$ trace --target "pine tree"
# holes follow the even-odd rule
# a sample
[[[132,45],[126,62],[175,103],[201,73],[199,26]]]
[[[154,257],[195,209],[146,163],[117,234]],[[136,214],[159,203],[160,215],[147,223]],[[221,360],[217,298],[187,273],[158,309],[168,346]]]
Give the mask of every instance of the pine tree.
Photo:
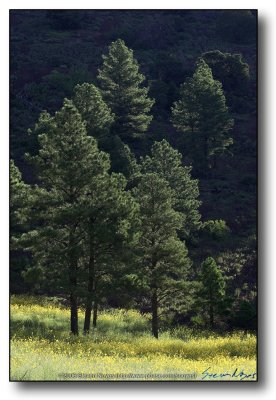
[[[37,225],[36,229],[23,236],[21,243],[33,253],[35,265],[43,270],[50,285],[60,291],[70,294],[71,308],[71,332],[78,334],[77,300],[82,297],[85,302],[85,311],[84,332],[89,333],[93,301],[94,315],[94,326],[96,322],[97,306],[107,289],[111,289],[116,285],[114,277],[125,269],[122,257],[136,233],[134,226],[136,224],[137,206],[130,193],[125,191],[126,179],[120,174],[109,174],[110,163],[107,154],[99,151],[95,139],[87,135],[85,125],[72,101],[65,100],[63,109],[53,117],[43,112],[35,129],[40,145],[39,156],[29,157],[37,167],[39,173],[40,187],[36,189],[36,201],[33,202]]]
[[[109,167],[109,160],[106,154],[98,150],[96,140],[86,134],[85,124],[73,103],[65,99],[63,108],[52,117],[48,113],[43,113],[35,129],[39,132],[38,139],[40,147],[38,156],[29,157],[37,169],[40,182],[40,189],[37,193],[37,200],[38,206],[45,205],[43,212],[36,212],[36,218],[41,217],[36,229],[29,232],[22,237],[22,244],[25,245],[25,249],[31,251],[38,266],[43,267],[59,289],[69,294],[71,311],[71,330],[72,334],[78,334],[78,278],[84,233],[82,223],[84,216],[83,202],[88,195],[91,187],[102,179]],[[42,127],[45,127],[45,134]]]
[[[83,120],[85,120],[87,124],[86,125],[87,133],[92,136],[98,139],[109,134],[110,127],[114,120],[114,116],[111,112],[109,108],[103,100],[100,90],[96,86],[92,84],[86,83],[81,84],[83,85],[78,85],[75,87],[73,101],[74,104],[81,115]]]
[[[240,96],[245,95],[249,88],[248,84],[250,79],[249,65],[243,60],[241,54],[236,54],[224,53],[218,50],[214,50],[202,54],[203,59],[208,65],[211,68],[214,78],[222,83],[224,91],[229,94],[234,94]],[[227,99],[229,101],[228,96]]]
[[[126,251],[126,244],[131,238],[131,222],[126,223],[127,216],[133,215],[135,207],[130,197],[125,191],[126,182],[122,176],[114,174],[111,178],[108,174],[102,181],[100,187],[93,186],[84,206],[89,215],[84,223],[86,232],[85,250],[87,254],[84,268],[83,279],[85,288],[85,308],[84,333],[88,334],[90,330],[91,316],[93,310],[93,327],[96,326],[98,306],[107,290],[114,289],[119,280],[118,271],[122,254]],[[131,158],[132,154],[128,146],[124,144],[117,135],[110,135],[110,127],[114,121],[114,117],[109,108],[103,100],[101,93],[93,84],[76,85],[73,101],[82,117],[87,123],[87,133],[98,138],[100,148],[110,154],[112,171],[121,172],[128,178],[132,172],[132,166],[136,162]],[[122,226],[126,226],[123,233]],[[117,275],[115,280],[113,275]]]
[[[125,253],[129,254],[128,249],[131,243],[135,241],[138,207],[131,194],[125,190],[127,181],[122,175],[118,174],[108,175],[101,181],[99,187],[91,186],[91,190],[82,206],[86,211],[86,219],[84,224],[84,228],[86,232],[85,241],[85,252],[86,256],[83,280],[85,286],[87,281],[86,300],[86,305],[84,327],[84,333],[88,333],[90,329],[90,325],[92,308],[92,301],[94,306],[93,326],[96,326],[97,307],[103,296],[107,295],[110,290],[114,291],[119,280],[121,274],[125,272],[124,263],[124,257]]]
[[[138,185],[133,191],[136,198],[140,206],[141,230],[141,235],[138,247],[141,259],[141,267],[139,271],[143,282],[149,293],[152,317],[152,335],[157,338],[159,329],[158,325],[159,321],[158,311],[161,297],[163,297],[165,293],[172,296],[174,291],[181,289],[181,285],[184,284],[190,262],[187,256],[187,251],[184,242],[180,241],[177,235],[177,230],[180,229],[182,222],[181,214],[173,210],[173,193],[168,184],[165,180],[155,173],[149,173],[142,176]]]
[[[121,173],[126,177],[129,182],[134,175],[138,173],[139,167],[135,156],[128,145],[123,142],[121,138],[117,135],[107,135],[104,139],[100,141],[99,145],[100,145],[102,150],[106,152],[110,155],[111,167],[112,172]]]
[[[21,173],[15,164],[13,160],[10,160],[10,226],[11,232],[15,232],[18,228],[20,230],[26,221],[27,217],[27,199],[29,195],[30,191],[30,187],[23,182]]]
[[[114,115],[103,100],[100,90],[92,84],[84,83],[84,84],[75,86],[75,94],[73,98],[73,102],[81,115],[82,119],[86,121],[86,125],[87,133],[92,136],[97,138],[99,147],[102,150],[106,152],[110,155],[111,169],[114,172],[119,172],[124,174],[127,179],[133,174],[133,170],[137,168],[134,154],[130,150],[129,146],[124,143],[118,135],[111,134],[110,129],[114,120]]]
[[[174,204],[174,208],[176,211],[181,213],[182,223],[182,227],[181,231],[183,238],[188,239],[191,233],[197,231],[201,225],[200,220],[200,214],[198,210],[201,203],[198,199],[199,196],[198,181],[191,178],[191,167],[183,166],[182,161],[182,155],[169,144],[165,139],[160,142],[155,142],[152,147],[151,152],[151,156],[147,156],[142,160],[141,167],[143,173],[155,173],[167,181],[170,187],[173,191]]]
[[[190,132],[196,136],[194,141],[197,147],[200,147],[201,157],[204,157],[206,165],[215,166],[216,157],[221,154],[233,143],[233,139],[228,135],[233,125],[233,121],[229,115],[225,97],[222,88],[222,84],[218,81],[214,80],[211,70],[203,59],[199,59],[193,77],[187,79],[180,89],[180,100],[174,103],[172,110],[172,120],[173,124],[179,131],[186,132]]]
[[[127,48],[123,40],[119,39],[110,44],[108,54],[103,56],[103,66],[99,71],[98,78],[103,95],[105,101],[115,115],[115,122],[112,127],[112,133],[118,135],[123,139],[141,136],[147,129],[153,117],[149,113],[154,102],[148,96],[149,88],[140,86],[146,78],[139,72],[139,67],[138,62],[134,59],[132,50]]]
[[[200,295],[202,299],[205,303],[207,307],[209,316],[210,327],[214,329],[214,315],[225,294],[225,280],[220,270],[215,261],[212,257],[207,257],[201,265],[201,271],[200,276],[202,287],[200,291]]]
[[[13,160],[10,160],[10,286],[11,292],[22,292],[25,288],[25,282],[22,278],[29,264],[29,260],[28,256],[23,254],[18,242],[21,235],[28,230],[29,226],[28,225],[29,201],[31,194],[31,187],[23,182],[20,170],[18,169]]]

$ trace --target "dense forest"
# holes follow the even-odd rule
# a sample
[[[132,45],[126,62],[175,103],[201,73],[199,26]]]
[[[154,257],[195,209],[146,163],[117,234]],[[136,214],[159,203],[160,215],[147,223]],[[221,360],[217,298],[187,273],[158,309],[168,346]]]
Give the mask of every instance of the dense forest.
[[[109,307],[135,309],[143,313],[151,312],[151,333],[157,338],[164,326],[185,325],[198,328],[209,327],[214,330],[256,329],[256,184],[256,11],[183,10],[11,10],[10,15],[10,225],[11,242],[10,265],[10,290],[13,295],[26,293],[56,297],[71,307],[71,333],[78,334],[78,308],[85,308],[83,331],[88,334],[92,323],[96,327],[98,314]]]

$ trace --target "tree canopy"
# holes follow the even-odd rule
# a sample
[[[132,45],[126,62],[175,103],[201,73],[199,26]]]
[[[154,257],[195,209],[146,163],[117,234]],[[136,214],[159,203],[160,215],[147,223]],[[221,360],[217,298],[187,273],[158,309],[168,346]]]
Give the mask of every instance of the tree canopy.
[[[194,142],[195,146],[200,149],[199,153],[205,160],[205,168],[212,165],[211,161],[218,155],[223,154],[228,147],[233,143],[233,139],[229,136],[229,132],[232,128],[233,124],[233,120],[229,115],[225,97],[222,88],[221,82],[214,80],[211,69],[201,57],[197,63],[196,70],[192,78],[188,78],[182,85],[180,89],[180,100],[175,102],[172,108],[172,121],[174,125],[179,131],[186,132],[195,135]]]
[[[115,121],[112,127],[112,132],[125,139],[129,137],[138,137],[146,131],[153,117],[149,113],[154,101],[148,97],[148,88],[140,85],[145,81],[145,77],[139,71],[139,65],[133,55],[133,51],[126,46],[123,40],[119,39],[110,44],[108,54],[103,56],[103,66],[99,69],[98,78],[104,99],[115,115]]]
[[[173,192],[167,181],[155,173],[146,173],[141,178],[137,188],[133,189],[134,195],[140,206],[141,230],[140,241],[138,247],[141,259],[141,265],[140,270],[141,278],[149,291],[151,305],[152,321],[152,333],[158,339],[158,309],[160,298],[166,290],[168,295],[172,295],[175,288],[179,289],[179,286],[186,277],[188,268],[190,264],[185,243],[180,240],[177,235],[177,231],[181,228],[182,222],[181,214],[173,209],[174,201]]]

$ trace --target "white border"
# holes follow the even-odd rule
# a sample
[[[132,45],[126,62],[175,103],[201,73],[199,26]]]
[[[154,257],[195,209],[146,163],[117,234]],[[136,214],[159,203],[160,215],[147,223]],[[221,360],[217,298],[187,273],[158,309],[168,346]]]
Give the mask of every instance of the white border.
[[[146,0],[132,1],[88,1],[80,0],[73,2],[54,0],[41,1],[27,0],[11,0],[0,2],[0,9],[1,71],[0,75],[1,101],[1,119],[0,172],[1,204],[0,208],[1,234],[0,238],[1,248],[1,308],[0,340],[1,348],[0,353],[1,367],[0,374],[2,395],[12,399],[20,396],[21,399],[46,398],[50,396],[54,399],[82,397],[90,399],[92,396],[104,394],[120,399],[126,398],[140,399],[141,395],[162,399],[171,396],[181,399],[188,394],[195,399],[220,399],[222,395],[225,400],[238,395],[242,398],[251,400],[263,396],[268,399],[273,398],[272,393],[276,393],[275,343],[276,339],[275,324],[275,280],[276,268],[274,244],[276,221],[275,217],[276,193],[275,183],[276,159],[276,129],[273,113],[275,114],[275,103],[271,95],[276,92],[275,83],[276,68],[275,57],[275,31],[276,9],[271,1],[248,1],[234,0],[227,2],[210,0],[189,2],[183,1],[150,1]],[[8,119],[8,17],[9,9],[66,8],[94,9],[101,8],[120,8],[137,9],[150,8],[167,9],[171,8],[180,9],[204,9],[209,8],[252,8],[259,8],[259,18],[264,26],[265,36],[265,43],[259,41],[259,45],[265,45],[264,59],[260,59],[262,73],[259,82],[259,102],[265,103],[265,107],[259,107],[263,114],[258,116],[262,127],[259,131],[259,148],[263,156],[259,158],[260,170],[259,186],[265,194],[260,193],[261,197],[260,206],[264,211],[260,210],[259,216],[266,221],[260,223],[260,228],[264,227],[263,232],[259,231],[260,239],[266,238],[262,250],[266,254],[260,260],[259,275],[264,274],[266,278],[260,296],[266,299],[265,304],[269,304],[269,310],[260,310],[271,321],[260,327],[260,332],[265,341],[262,346],[261,363],[262,371],[265,375],[264,383],[250,384],[197,383],[159,384],[152,383],[140,384],[136,383],[100,384],[40,384],[31,383],[27,384],[9,383],[8,378],[8,128],[9,124]],[[266,259],[267,265],[260,262]],[[260,180],[264,180],[264,185]]]

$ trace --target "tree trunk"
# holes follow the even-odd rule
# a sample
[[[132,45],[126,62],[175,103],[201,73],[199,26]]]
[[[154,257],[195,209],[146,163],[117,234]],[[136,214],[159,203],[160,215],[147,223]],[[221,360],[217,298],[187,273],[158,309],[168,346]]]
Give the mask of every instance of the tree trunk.
[[[78,308],[77,287],[77,262],[73,259],[71,260],[70,271],[70,300],[71,320],[71,333],[75,335],[78,335]]]
[[[84,328],[84,334],[88,334],[90,330],[92,308],[93,292],[95,292],[95,288],[94,275],[95,274],[94,265],[95,260],[94,259],[94,252],[93,239],[92,232],[90,232],[89,252],[90,252],[89,258],[88,273],[88,283],[87,292],[86,307],[85,311]]]
[[[151,305],[152,311],[152,335],[156,338],[158,339],[158,308],[157,293],[157,289],[156,287],[152,289]]]
[[[84,335],[89,333],[90,329],[91,314],[92,308],[92,302],[90,299],[86,304],[85,314],[84,325]]]
[[[214,314],[213,303],[211,300],[210,305],[210,325],[213,330],[214,327]]]
[[[71,320],[71,333],[74,335],[78,335],[79,333],[78,316],[78,306],[77,285],[77,261],[76,261],[73,256],[70,261],[70,298]]]
[[[90,330],[91,317],[92,309],[92,297],[93,293],[94,281],[93,276],[94,274],[89,265],[89,270],[88,289],[87,287],[88,291],[86,302],[85,316],[84,323],[84,334],[88,334]]]
[[[71,333],[75,335],[78,335],[78,310],[77,297],[73,290],[72,292],[71,290],[70,296],[70,300],[71,318]]]
[[[93,327],[96,328],[97,322],[98,305],[98,304],[97,300],[94,300],[93,309]]]
[[[74,227],[71,233],[70,232],[69,243],[69,252],[70,260],[69,258],[70,266],[69,274],[70,288],[70,302],[71,322],[71,333],[75,335],[78,335],[78,309],[77,286],[77,260],[74,254]]]

